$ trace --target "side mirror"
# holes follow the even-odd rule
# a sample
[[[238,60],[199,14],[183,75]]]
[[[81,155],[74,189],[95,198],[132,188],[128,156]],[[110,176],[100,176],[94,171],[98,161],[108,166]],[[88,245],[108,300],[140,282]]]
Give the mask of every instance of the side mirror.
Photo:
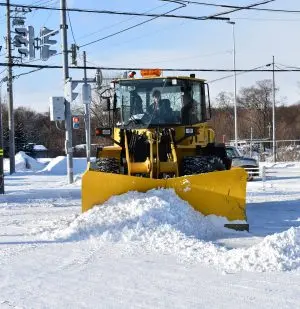
[[[111,105],[110,98],[102,98],[103,111],[106,111],[107,112],[111,110]]]
[[[116,110],[117,106],[117,95],[118,94],[114,93],[113,102],[113,110]]]
[[[210,99],[209,86],[206,82],[205,85],[207,90],[207,94],[208,108],[208,113],[206,114],[207,120],[209,120],[213,117],[212,116],[211,104]]]

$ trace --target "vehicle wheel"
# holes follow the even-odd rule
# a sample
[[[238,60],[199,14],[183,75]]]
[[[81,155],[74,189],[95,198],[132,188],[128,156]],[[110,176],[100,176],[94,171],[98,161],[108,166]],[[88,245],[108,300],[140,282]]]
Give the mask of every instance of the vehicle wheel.
[[[196,156],[192,157],[191,156],[187,157],[184,157],[183,161],[182,168],[183,175],[190,175],[195,174],[206,173],[216,171],[221,171],[226,169],[225,165],[224,164],[221,159],[221,158],[213,156]]]
[[[97,158],[96,161],[97,170],[102,172],[119,174],[120,172],[119,160],[115,158]]]

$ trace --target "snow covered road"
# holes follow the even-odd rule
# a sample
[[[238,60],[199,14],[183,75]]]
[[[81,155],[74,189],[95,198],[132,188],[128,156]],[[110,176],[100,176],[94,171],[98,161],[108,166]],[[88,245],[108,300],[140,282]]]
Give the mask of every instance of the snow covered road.
[[[213,216],[205,217],[194,211],[169,190],[156,190],[146,193],[131,193],[111,199],[106,204],[83,215],[80,212],[80,178],[72,185],[68,185],[66,176],[29,173],[19,173],[6,177],[6,194],[0,198],[0,308],[179,308],[298,308],[300,299],[300,184],[298,179],[275,179],[263,185],[261,181],[248,183],[247,210],[251,233],[226,230],[222,226],[222,219]]]

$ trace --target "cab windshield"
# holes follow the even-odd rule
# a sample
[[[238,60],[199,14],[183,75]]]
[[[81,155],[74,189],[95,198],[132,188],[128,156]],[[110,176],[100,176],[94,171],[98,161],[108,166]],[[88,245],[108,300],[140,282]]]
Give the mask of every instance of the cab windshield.
[[[124,126],[131,125],[140,126],[144,127],[162,125],[166,126],[171,125],[190,125],[206,121],[205,90],[205,86],[204,82],[198,81],[192,81],[188,79],[170,78],[156,78],[152,79],[137,79],[119,80],[116,84],[115,88],[117,101],[117,107],[121,113],[121,121],[119,124]]]

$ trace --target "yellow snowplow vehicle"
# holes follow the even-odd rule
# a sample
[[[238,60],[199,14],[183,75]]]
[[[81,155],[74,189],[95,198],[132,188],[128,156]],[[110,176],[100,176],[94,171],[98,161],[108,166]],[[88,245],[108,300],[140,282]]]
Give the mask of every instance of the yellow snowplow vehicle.
[[[135,78],[133,72],[130,77],[114,80],[112,84],[114,94],[105,100],[105,109],[110,115],[110,126],[96,129],[96,135],[109,138],[113,145],[97,148],[96,162],[91,163],[82,178],[82,212],[86,211],[108,200],[111,196],[133,191],[145,192],[154,188],[172,188],[180,198],[187,201],[192,207],[205,215],[212,214],[225,217],[233,223],[226,224],[227,227],[242,230],[247,230],[245,205],[247,174],[242,168],[231,169],[231,160],[227,156],[224,144],[216,144],[214,131],[207,123],[211,113],[208,84],[203,80],[196,78],[193,73],[188,77],[169,77],[161,76],[161,70],[141,70],[141,78]]]

